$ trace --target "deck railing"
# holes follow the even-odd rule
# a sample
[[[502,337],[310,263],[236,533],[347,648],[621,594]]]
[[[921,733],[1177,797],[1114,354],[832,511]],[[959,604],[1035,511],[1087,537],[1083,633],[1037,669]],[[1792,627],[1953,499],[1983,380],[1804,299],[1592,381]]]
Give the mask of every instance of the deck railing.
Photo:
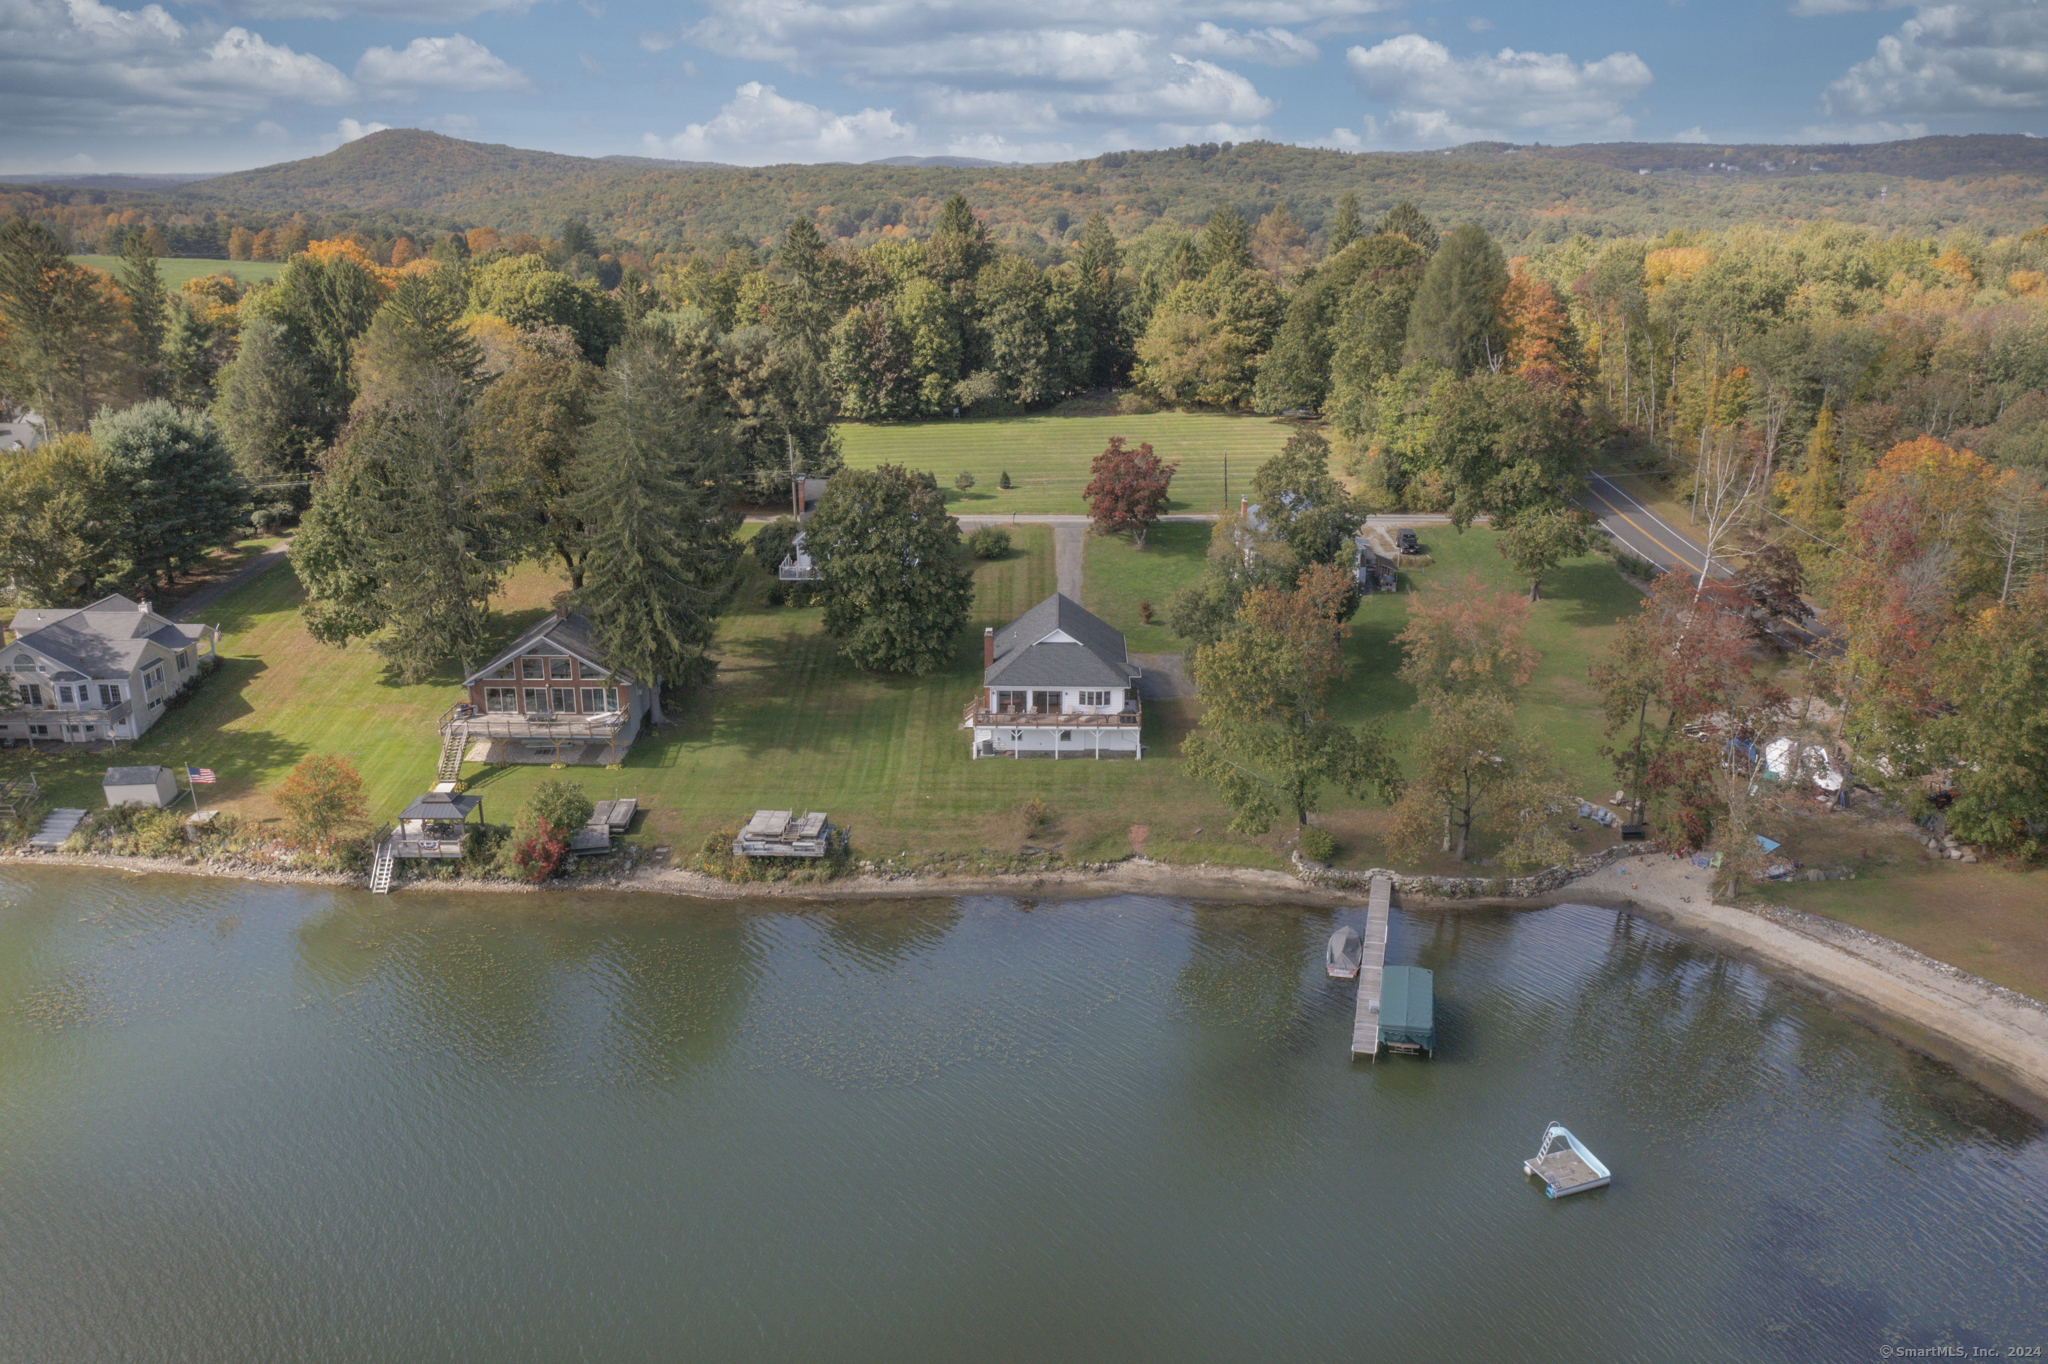
[[[545,739],[561,741],[611,739],[624,727],[628,717],[623,711],[591,715],[538,712],[478,712],[467,702],[454,705],[444,712],[437,724],[438,732],[445,736],[459,726],[469,738]]]
[[[1141,712],[1137,703],[1127,703],[1122,710],[1108,713],[1080,712],[1032,712],[992,711],[984,708],[978,697],[968,702],[963,713],[962,728],[985,726],[1049,727],[1065,728],[1134,726],[1141,723]]]

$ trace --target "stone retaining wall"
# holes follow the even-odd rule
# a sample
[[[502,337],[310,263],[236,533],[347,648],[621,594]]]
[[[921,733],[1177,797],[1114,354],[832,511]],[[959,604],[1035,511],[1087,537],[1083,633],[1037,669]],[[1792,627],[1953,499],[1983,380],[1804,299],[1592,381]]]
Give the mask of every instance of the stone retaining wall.
[[[1520,877],[1468,878],[1415,875],[1384,869],[1352,871],[1331,868],[1303,857],[1298,851],[1292,855],[1297,877],[1308,884],[1331,889],[1347,888],[1368,889],[1374,877],[1387,876],[1398,892],[1440,899],[1519,898],[1544,894],[1624,859],[1664,852],[1661,846],[1650,841],[1617,844],[1597,854],[1588,855]]]

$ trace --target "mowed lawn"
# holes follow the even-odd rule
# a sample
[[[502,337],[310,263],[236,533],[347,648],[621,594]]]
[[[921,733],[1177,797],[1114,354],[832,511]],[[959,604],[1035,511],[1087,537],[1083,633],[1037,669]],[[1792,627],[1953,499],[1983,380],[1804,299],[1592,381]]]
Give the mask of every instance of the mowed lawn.
[[[1086,514],[1082,493],[1090,479],[1092,460],[1119,434],[1133,447],[1149,441],[1161,459],[1179,464],[1171,486],[1169,512],[1216,514],[1224,508],[1226,457],[1231,501],[1249,491],[1251,474],[1299,428],[1273,418],[1168,412],[1141,416],[1040,416],[884,424],[843,423],[838,427],[848,467],[867,468],[890,462],[935,474],[956,515],[1027,514]],[[974,474],[976,486],[962,495],[952,485],[961,471]],[[1014,486],[1009,492],[997,489],[999,476],[1007,470]]]
[[[1016,551],[1006,560],[975,564],[977,601],[950,668],[923,679],[867,674],[845,663],[821,628],[822,609],[767,605],[768,577],[757,571],[720,627],[720,670],[710,688],[670,709],[671,725],[642,734],[621,768],[465,765],[464,776],[494,822],[509,822],[543,779],[577,780],[593,797],[638,796],[647,814],[633,834],[638,842],[674,844],[682,858],[709,833],[765,807],[825,810],[852,827],[861,856],[1014,854],[1026,838],[1018,807],[1034,796],[1053,807],[1053,826],[1031,839],[1075,859],[1114,859],[1130,851],[1132,825],[1148,826],[1150,854],[1172,861],[1279,866],[1280,833],[1257,841],[1223,833],[1229,814],[1212,795],[1182,783],[1174,754],[1192,719],[1191,705],[1155,706],[1147,713],[1145,761],[972,761],[960,715],[979,684],[981,628],[1005,623],[1053,590],[1051,530],[1027,525],[1015,530]],[[389,680],[377,655],[360,646],[338,651],[313,642],[298,624],[303,592],[287,566],[261,576],[206,612],[224,625],[223,665],[187,704],[114,754],[0,752],[0,775],[35,770],[52,804],[98,808],[107,765],[194,763],[216,769],[220,784],[202,789],[203,803],[263,822],[278,818],[267,792],[307,753],[342,752],[358,763],[376,820],[386,820],[431,783],[438,750],[434,722],[460,695],[457,667],[410,687]],[[497,603],[497,638],[504,642],[538,618],[560,583],[551,573],[534,567],[511,581]]]
[[[287,267],[280,262],[236,261],[192,258],[162,257],[157,262],[160,276],[168,289],[176,293],[190,280],[208,275],[224,273],[233,275],[245,286],[274,279]],[[95,268],[118,277],[123,265],[122,257],[90,254],[70,257],[73,262]]]
[[[1611,762],[1600,756],[1603,722],[1588,677],[1589,664],[1608,647],[1620,618],[1637,609],[1642,599],[1603,558],[1591,556],[1562,565],[1544,579],[1544,599],[1532,606],[1529,637],[1542,656],[1535,675],[1518,699],[1519,722],[1541,735],[1574,791],[1596,801],[1613,794]],[[1347,651],[1352,666],[1332,709],[1351,723],[1381,722],[1404,748],[1427,722],[1412,689],[1395,678],[1402,657],[1395,638],[1406,625],[1409,591],[1433,580],[1461,581],[1471,571],[1490,589],[1522,593],[1527,588],[1498,552],[1493,531],[1473,527],[1460,536],[1446,525],[1426,531],[1433,566],[1401,572],[1399,593],[1366,596],[1353,619]],[[1204,523],[1155,526],[1142,552],[1122,538],[1090,537],[1086,549],[1085,605],[1124,631],[1134,652],[1178,652],[1186,646],[1165,623],[1165,603],[1173,592],[1201,576],[1212,528]],[[1412,859],[1397,859],[1385,844],[1386,810],[1332,795],[1320,821],[1341,839],[1341,865],[1416,865]],[[1589,825],[1581,842],[1589,849],[1611,840]],[[1154,606],[1155,624],[1142,625],[1138,606],[1146,599]],[[1482,829],[1477,841],[1482,855],[1498,842]],[[1427,859],[1420,865],[1431,871],[1451,870],[1449,862]]]

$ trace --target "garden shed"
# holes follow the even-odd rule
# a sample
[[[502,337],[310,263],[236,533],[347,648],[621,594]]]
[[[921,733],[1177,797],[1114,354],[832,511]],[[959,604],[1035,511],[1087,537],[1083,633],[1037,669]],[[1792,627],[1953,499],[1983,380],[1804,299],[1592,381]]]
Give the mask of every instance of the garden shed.
[[[110,808],[125,805],[143,805],[153,808],[166,808],[181,794],[173,769],[159,766],[109,768],[103,779],[103,791]]]

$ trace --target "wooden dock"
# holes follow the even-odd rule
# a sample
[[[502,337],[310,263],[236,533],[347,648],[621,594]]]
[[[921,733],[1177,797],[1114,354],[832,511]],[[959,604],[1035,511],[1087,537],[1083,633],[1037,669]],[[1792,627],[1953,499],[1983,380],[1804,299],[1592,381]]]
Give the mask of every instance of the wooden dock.
[[[1354,1060],[1361,1056],[1376,1060],[1381,1043],[1379,1015],[1390,911],[1391,878],[1379,875],[1371,882],[1367,924],[1363,932],[1363,958],[1358,977],[1358,991],[1351,1053]]]

